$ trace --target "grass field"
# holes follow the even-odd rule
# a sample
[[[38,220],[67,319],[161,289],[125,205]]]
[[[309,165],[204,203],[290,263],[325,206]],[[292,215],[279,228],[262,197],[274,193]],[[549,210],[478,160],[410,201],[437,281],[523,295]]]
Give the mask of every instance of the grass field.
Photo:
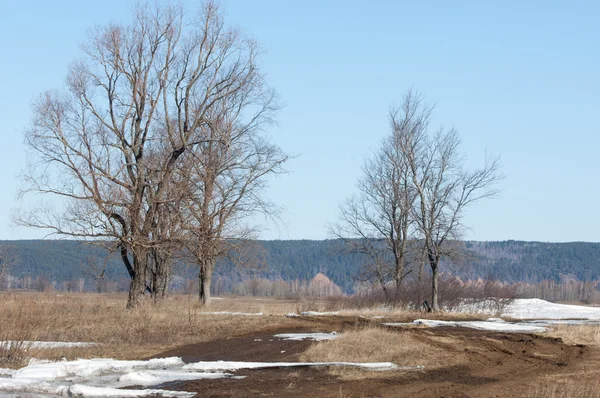
[[[195,296],[174,295],[158,305],[146,303],[134,310],[125,310],[126,297],[122,294],[100,294],[12,293],[2,292],[0,296],[0,341],[14,341],[10,344],[0,343],[0,367],[19,368],[25,366],[32,357],[51,360],[104,357],[119,359],[143,359],[183,346],[245,337],[258,333],[267,334],[282,330],[342,331],[338,339],[308,344],[297,360],[321,362],[347,361],[354,362],[392,362],[401,366],[423,365],[434,384],[443,381],[443,375],[451,375],[459,390],[463,379],[470,380],[469,372],[484,372],[491,386],[502,381],[502,371],[511,377],[523,374],[517,386],[529,396],[543,398],[574,398],[594,396],[600,387],[598,380],[600,364],[600,326],[590,325],[567,326],[558,324],[538,341],[534,335],[530,341],[492,332],[468,331],[461,328],[389,328],[382,325],[385,321],[408,322],[417,318],[432,318],[450,320],[486,318],[481,315],[451,314],[431,314],[386,308],[352,308],[346,300],[284,300],[253,298],[217,298],[207,307],[200,306]],[[350,384],[362,380],[379,380],[385,385],[399,376],[388,372],[371,372],[342,368],[327,370],[328,374]],[[89,347],[40,349],[27,348],[25,341],[96,342]],[[297,314],[304,311],[337,311],[337,316],[285,317],[289,313]],[[579,349],[574,344],[587,345],[585,355],[578,357],[564,353]],[[486,391],[484,384],[474,390],[476,395]],[[532,370],[532,357],[536,360],[537,371]],[[439,391],[426,387],[427,391]]]

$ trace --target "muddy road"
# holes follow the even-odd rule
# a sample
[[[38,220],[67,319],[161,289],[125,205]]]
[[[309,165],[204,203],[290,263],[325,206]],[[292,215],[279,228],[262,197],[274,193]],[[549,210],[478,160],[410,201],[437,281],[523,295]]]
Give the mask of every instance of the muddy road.
[[[545,396],[541,391],[545,385],[572,378],[576,375],[589,375],[589,369],[600,369],[600,354],[597,348],[565,344],[559,339],[519,333],[503,333],[455,327],[413,328],[408,329],[390,328],[400,333],[410,333],[419,341],[443,350],[446,358],[457,358],[451,366],[428,366],[421,370],[376,372],[356,371],[349,375],[336,373],[327,368],[286,368],[262,370],[241,370],[234,373],[238,376],[246,376],[242,379],[222,379],[169,383],[160,387],[171,390],[194,391],[201,397],[518,397]],[[181,347],[161,354],[160,356],[180,356],[187,362],[210,360],[262,361],[299,361],[300,355],[314,342],[281,340],[272,336],[279,333],[320,332],[342,331],[377,323],[359,318],[329,317],[298,317],[294,326],[272,326],[240,338],[226,338],[210,342]],[[415,358],[415,364],[419,364],[419,358]]]

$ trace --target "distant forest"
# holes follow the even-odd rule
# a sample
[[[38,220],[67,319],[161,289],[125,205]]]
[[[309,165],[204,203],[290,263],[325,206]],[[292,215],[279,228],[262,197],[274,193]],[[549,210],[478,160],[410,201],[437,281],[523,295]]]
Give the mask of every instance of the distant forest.
[[[496,242],[464,242],[465,254],[459,261],[444,264],[442,271],[454,274],[466,279],[486,278],[512,282],[538,282],[542,280],[560,281],[565,278],[592,281],[600,279],[600,243],[573,242],[569,243],[552,243],[509,241]],[[13,282],[26,281],[26,288],[41,290],[45,286],[52,285],[55,289],[64,290],[67,285],[79,284],[79,290],[100,290],[101,285],[112,284],[110,290],[127,289],[128,278],[119,256],[97,246],[74,241],[29,240],[25,241],[1,241],[0,246],[13,246],[15,262],[3,275],[3,279],[12,278]],[[322,272],[347,293],[352,293],[362,264],[362,257],[346,252],[344,242],[340,240],[324,240],[318,241],[304,240],[282,241],[255,241],[257,254],[249,267],[237,266],[227,259],[223,259],[218,263],[212,287],[219,293],[230,292],[233,285],[247,279],[256,278],[290,281],[310,281],[317,273]],[[194,281],[198,270],[181,257],[174,265],[172,288],[182,291]]]

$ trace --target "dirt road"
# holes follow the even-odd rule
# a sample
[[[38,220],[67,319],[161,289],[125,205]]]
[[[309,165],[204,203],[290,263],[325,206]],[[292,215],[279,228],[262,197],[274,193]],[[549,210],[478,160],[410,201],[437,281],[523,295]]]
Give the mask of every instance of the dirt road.
[[[281,397],[517,397],[542,396],[536,391],[547,383],[572,375],[582,374],[587,369],[600,367],[600,356],[596,348],[565,344],[559,339],[516,333],[503,333],[452,327],[416,328],[408,331],[421,341],[433,345],[458,358],[455,365],[444,367],[431,367],[418,371],[366,372],[363,379],[351,379],[334,375],[325,368],[302,368],[238,371],[235,375],[244,375],[245,379],[224,379],[171,383],[162,388],[197,392],[199,397],[256,397],[260,396]],[[367,322],[357,318],[327,317],[311,318],[299,317],[295,326],[278,327],[274,326],[240,338],[223,339],[207,343],[186,346],[161,354],[161,356],[180,356],[187,362],[206,360],[274,361],[298,361],[299,355],[314,342],[308,341],[287,341],[272,337],[275,333],[343,331]]]

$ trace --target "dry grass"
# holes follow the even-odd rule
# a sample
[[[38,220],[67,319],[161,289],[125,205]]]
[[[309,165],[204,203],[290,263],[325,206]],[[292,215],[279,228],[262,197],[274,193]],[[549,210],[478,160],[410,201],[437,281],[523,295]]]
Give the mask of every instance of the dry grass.
[[[600,382],[599,378],[600,374],[598,371],[590,371],[586,372],[579,372],[572,374],[565,374],[557,376],[545,377],[541,380],[537,381],[531,388],[528,397],[537,398],[590,398],[599,396],[600,388]]]
[[[135,310],[125,310],[125,295],[87,294],[60,294],[0,293],[0,341],[12,340],[21,341],[28,340],[100,343],[93,346],[78,348],[60,348],[40,350],[29,350],[13,348],[9,350],[0,348],[0,362],[2,366],[19,367],[30,357],[52,359],[85,357],[112,357],[122,359],[137,359],[154,355],[177,346],[212,340],[226,336],[238,336],[258,330],[270,325],[282,325],[291,321],[283,317],[218,315],[203,314],[203,311],[217,312],[221,311],[262,312],[266,314],[279,310],[278,306],[290,306],[290,303],[269,303],[256,301],[248,302],[240,301],[233,304],[227,300],[215,300],[215,304],[207,308],[200,307],[195,297],[175,296],[158,305],[146,304]]]
[[[544,335],[561,338],[565,343],[570,344],[600,345],[600,325],[557,325]]]
[[[384,316],[387,320],[410,321],[416,318],[430,316],[440,319],[466,318],[464,314],[429,314],[392,308],[351,308],[344,302],[250,298],[226,298],[213,300],[212,304],[206,308],[200,306],[195,296],[174,295],[158,305],[153,305],[149,302],[134,310],[125,310],[126,296],[121,294],[66,293],[62,294],[42,293],[5,292],[0,294],[0,341],[13,340],[20,341],[31,340],[100,343],[96,345],[78,348],[62,348],[35,350],[17,346],[10,348],[0,346],[0,367],[20,367],[31,357],[44,359],[106,357],[125,359],[137,359],[151,356],[178,346],[219,339],[225,336],[235,337],[272,327],[280,327],[297,324],[292,320],[281,315],[306,311],[339,311],[340,315],[353,317],[359,315],[367,317]],[[362,346],[371,347],[375,356],[389,350],[388,346],[374,347],[372,341],[384,342],[384,338],[377,333],[394,335],[395,346],[402,345],[401,333],[378,330],[370,337],[364,333],[363,339],[372,339],[368,344],[363,340]],[[263,313],[264,316],[214,315],[209,312],[226,312]],[[394,362],[407,357],[399,354],[385,357]],[[426,364],[421,356],[414,356],[420,364]],[[410,343],[412,349],[424,346]]]
[[[301,355],[300,359],[304,361],[316,361],[320,362],[337,361],[362,362],[391,362],[400,366],[424,366],[428,369],[443,367],[456,364],[464,360],[464,354],[453,350],[448,350],[442,347],[447,344],[458,344],[458,341],[446,342],[438,344],[432,340],[417,335],[409,330],[390,330],[377,327],[369,327],[345,332],[341,336],[333,340],[323,341],[314,344]],[[332,369],[330,372],[350,378],[365,378],[365,372],[351,369]],[[370,372],[374,376],[387,372]]]

